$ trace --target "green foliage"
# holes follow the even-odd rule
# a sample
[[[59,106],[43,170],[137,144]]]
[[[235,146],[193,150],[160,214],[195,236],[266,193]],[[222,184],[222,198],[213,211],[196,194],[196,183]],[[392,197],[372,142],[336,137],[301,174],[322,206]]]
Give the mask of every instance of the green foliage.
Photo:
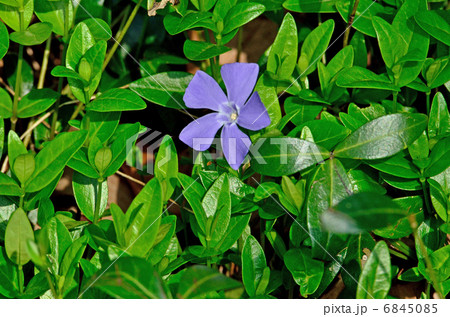
[[[192,299],[245,298],[326,298],[386,299],[398,296],[398,284],[416,290],[418,298],[446,298],[450,292],[450,199],[449,20],[448,1],[404,0],[253,0],[196,0],[173,2],[138,1],[0,0],[0,56],[2,60],[0,105],[0,298],[169,298]],[[225,138],[201,152],[192,151],[180,141],[179,133],[186,124],[198,125],[210,111],[186,107],[214,109],[220,114],[206,124],[198,137],[212,138],[215,123],[232,125],[218,87],[226,92],[242,133],[249,136],[248,155],[236,171],[222,156]],[[262,130],[252,130],[256,114],[251,125],[240,120],[239,114],[252,111],[258,95],[270,120]],[[222,61],[255,61],[253,75],[233,74],[237,83],[233,92]],[[238,104],[231,104],[243,90],[248,95]],[[195,80],[207,82],[192,95]],[[110,184],[118,178],[122,181],[118,190]],[[267,25],[277,29],[268,33]]]

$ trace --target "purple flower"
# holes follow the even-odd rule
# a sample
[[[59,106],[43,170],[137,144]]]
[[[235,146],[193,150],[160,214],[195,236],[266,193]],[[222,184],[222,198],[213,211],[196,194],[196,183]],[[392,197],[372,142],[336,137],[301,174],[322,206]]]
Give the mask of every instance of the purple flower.
[[[227,90],[228,96],[226,96],[220,87],[211,76],[202,71],[197,71],[187,88],[183,100],[188,108],[205,108],[215,111],[192,122],[184,128],[179,137],[186,144],[197,151],[205,151],[210,147],[218,130],[223,127],[221,134],[221,144],[225,157],[232,168],[237,170],[244,160],[251,144],[250,138],[240,130],[238,126],[255,131],[267,127],[270,123],[269,115],[257,92],[252,93],[258,77],[259,65],[252,63],[234,63],[221,66],[221,74]]]

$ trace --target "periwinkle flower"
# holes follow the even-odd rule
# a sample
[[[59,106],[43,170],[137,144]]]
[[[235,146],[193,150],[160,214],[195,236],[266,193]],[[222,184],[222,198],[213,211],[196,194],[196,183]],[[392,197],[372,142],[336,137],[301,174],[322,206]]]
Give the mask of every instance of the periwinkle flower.
[[[227,90],[226,96],[215,80],[203,71],[197,71],[187,88],[183,100],[188,108],[204,108],[216,111],[197,119],[185,127],[180,134],[179,138],[190,147],[197,151],[205,151],[210,147],[217,132],[221,128],[221,141],[222,149],[226,159],[232,168],[237,170],[244,160],[252,141],[238,126],[250,130],[256,131],[267,127],[270,123],[269,115],[257,92],[252,93],[258,77],[259,65],[252,63],[235,63],[222,65],[221,74]]]

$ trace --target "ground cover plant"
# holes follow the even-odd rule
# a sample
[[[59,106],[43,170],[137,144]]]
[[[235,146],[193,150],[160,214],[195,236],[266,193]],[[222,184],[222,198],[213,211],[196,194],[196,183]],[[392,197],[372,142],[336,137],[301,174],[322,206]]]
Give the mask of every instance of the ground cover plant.
[[[450,17],[448,0],[160,0],[0,0],[0,298],[445,298],[450,291],[450,115],[447,103],[450,87]],[[122,187],[117,190],[112,180],[118,180]]]

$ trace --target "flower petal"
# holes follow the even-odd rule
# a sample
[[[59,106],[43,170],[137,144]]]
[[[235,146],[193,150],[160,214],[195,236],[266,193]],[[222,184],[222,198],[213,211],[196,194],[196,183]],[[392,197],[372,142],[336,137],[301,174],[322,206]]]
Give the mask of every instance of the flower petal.
[[[219,130],[224,123],[218,119],[218,113],[212,113],[199,118],[192,122],[184,128],[181,132],[179,137],[181,141],[182,141],[190,147],[197,151],[204,151],[210,147],[218,130]]]
[[[211,76],[202,71],[197,71],[193,78],[189,84],[185,92],[183,99],[187,107],[192,108],[205,108],[217,111],[219,111],[219,106],[223,104],[228,102],[227,97],[218,84]]]
[[[221,69],[221,75],[226,87],[228,96],[228,100],[235,102],[237,106],[242,107],[250,96],[255,86],[258,77],[259,67],[256,63],[233,63],[223,65]]]
[[[222,149],[224,153],[226,159],[229,164],[233,169],[237,170],[243,162],[248,152],[251,145],[251,141],[249,137],[240,130],[236,124],[232,123],[233,124],[226,124],[223,129],[221,133],[221,137]]]
[[[237,124],[247,129],[255,131],[262,129],[270,125],[271,120],[269,116],[268,112],[261,100],[258,93],[255,91],[243,108],[241,108],[237,121]]]

